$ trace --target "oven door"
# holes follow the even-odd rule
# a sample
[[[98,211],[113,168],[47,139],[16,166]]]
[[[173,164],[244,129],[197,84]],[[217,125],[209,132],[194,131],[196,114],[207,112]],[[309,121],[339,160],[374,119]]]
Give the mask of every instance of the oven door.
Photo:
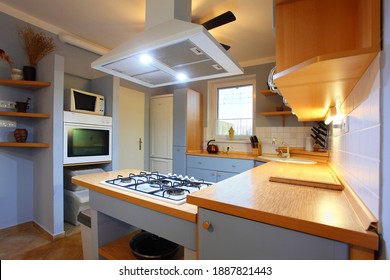
[[[110,162],[112,159],[112,126],[105,126],[82,124],[68,123],[64,123],[64,158],[63,163],[66,165],[105,162]]]

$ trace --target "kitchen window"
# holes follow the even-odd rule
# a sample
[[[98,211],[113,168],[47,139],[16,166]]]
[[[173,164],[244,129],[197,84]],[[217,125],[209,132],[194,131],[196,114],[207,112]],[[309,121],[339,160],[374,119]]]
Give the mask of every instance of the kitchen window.
[[[255,77],[247,76],[243,78],[228,79],[224,80],[210,82],[209,85],[210,92],[209,97],[209,102],[210,106],[208,108],[210,119],[210,137],[220,140],[229,139],[229,129],[233,127],[234,133],[234,140],[244,140],[248,139],[248,136],[253,135],[254,125],[255,97]]]

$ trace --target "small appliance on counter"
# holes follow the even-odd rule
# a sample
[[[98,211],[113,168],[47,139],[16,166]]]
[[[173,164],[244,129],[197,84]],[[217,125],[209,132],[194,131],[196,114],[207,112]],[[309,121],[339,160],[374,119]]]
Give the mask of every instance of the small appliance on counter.
[[[216,141],[214,140],[209,140],[207,144],[207,152],[213,154],[215,154],[219,152],[219,149],[217,145],[215,144],[211,144],[209,143]]]

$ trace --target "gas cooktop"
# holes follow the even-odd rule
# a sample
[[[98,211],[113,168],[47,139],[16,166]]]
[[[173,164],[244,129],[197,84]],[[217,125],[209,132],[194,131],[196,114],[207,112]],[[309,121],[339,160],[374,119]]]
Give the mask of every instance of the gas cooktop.
[[[163,201],[169,202],[175,204],[182,204],[186,202],[186,196],[190,193],[194,192],[211,185],[212,183],[201,180],[196,180],[194,177],[190,178],[187,176],[167,174],[160,174],[156,172],[141,172],[138,174],[131,173],[125,176],[120,175],[116,178],[100,182],[101,183],[124,190],[135,193],[151,197]]]

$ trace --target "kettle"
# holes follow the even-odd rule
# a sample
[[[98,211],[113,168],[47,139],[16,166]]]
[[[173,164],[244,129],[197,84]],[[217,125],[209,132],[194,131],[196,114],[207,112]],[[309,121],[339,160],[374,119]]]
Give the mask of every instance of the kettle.
[[[210,153],[218,153],[219,150],[217,145],[213,144],[211,144],[209,143],[216,140],[210,140],[209,142],[208,140],[207,147],[207,152]]]

